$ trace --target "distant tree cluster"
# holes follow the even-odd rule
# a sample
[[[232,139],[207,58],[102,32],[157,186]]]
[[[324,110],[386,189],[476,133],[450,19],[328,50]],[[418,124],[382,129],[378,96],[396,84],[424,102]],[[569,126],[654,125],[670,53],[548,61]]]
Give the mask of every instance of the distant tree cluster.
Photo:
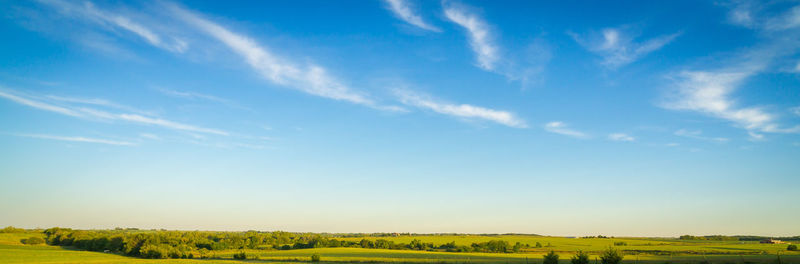
[[[602,235],[599,235],[595,236],[584,236],[581,238],[613,238],[613,236],[611,237],[606,236]]]
[[[795,241],[800,240],[800,236],[784,237],[774,237],[754,236],[732,236],[738,238],[738,240],[743,241],[759,241],[767,239],[774,239],[786,241]]]
[[[338,237],[344,237],[348,238],[357,237],[388,237],[411,236],[463,236],[467,235],[484,236],[492,237],[501,236],[523,235],[528,236],[542,236],[537,234],[519,233],[504,233],[500,234],[496,233],[472,234],[466,233],[411,233],[405,232],[407,233],[339,233],[335,234],[325,233],[320,233],[323,235],[329,234]]]
[[[115,230],[92,231],[61,228],[51,228],[43,231],[47,236],[47,243],[52,245],[71,246],[82,249],[94,251],[108,251],[136,257],[160,259],[165,258],[214,258],[213,250],[240,249],[266,249],[279,248],[283,245],[289,245],[310,239],[308,235],[297,234],[285,232],[214,232],[192,231],[161,231]]]
[[[438,245],[431,243],[427,243],[417,239],[412,240],[409,244],[396,242],[383,239],[370,240],[368,239],[363,239],[357,242],[353,241],[346,241],[322,237],[316,237],[304,242],[297,242],[291,247],[296,249],[305,248],[340,247],[355,247],[375,249],[387,249],[410,250],[460,252],[482,252],[499,253],[518,252],[526,248],[530,248],[530,245],[517,242],[512,246],[509,242],[502,240],[492,240],[487,242],[473,243],[469,246],[463,245],[457,245],[455,241]],[[281,249],[289,249],[286,245]]]
[[[701,240],[722,241],[740,241],[739,237],[733,236],[712,235],[708,236],[697,236],[687,235],[683,235],[679,237],[679,239],[684,240]]]
[[[26,230],[21,228],[17,228],[12,226],[9,226],[2,229],[0,229],[0,233],[21,233],[26,232]]]
[[[398,243],[384,239],[363,239],[359,241],[343,240],[318,234],[279,232],[258,232],[254,231],[242,232],[177,231],[156,230],[144,231],[128,229],[102,230],[74,230],[66,228],[51,228],[43,231],[47,236],[47,243],[54,245],[69,246],[92,251],[107,251],[135,257],[156,259],[171,258],[215,258],[214,250],[247,249],[258,249],[281,250],[312,248],[349,247],[378,249],[391,249],[460,252],[479,252],[502,253],[518,252],[531,246],[517,242],[513,245],[503,240],[494,240],[468,245],[458,245],[453,242],[438,245],[415,239],[408,243]],[[234,255],[235,259],[249,259],[244,250]]]

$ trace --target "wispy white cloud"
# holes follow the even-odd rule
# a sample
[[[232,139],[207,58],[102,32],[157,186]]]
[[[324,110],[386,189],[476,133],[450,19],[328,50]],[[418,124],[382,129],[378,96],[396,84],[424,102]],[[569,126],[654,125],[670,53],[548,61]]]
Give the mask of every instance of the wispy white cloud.
[[[397,90],[396,93],[400,101],[405,104],[433,111],[438,113],[461,118],[476,119],[481,119],[505,125],[511,127],[523,128],[526,127],[525,122],[517,117],[512,113],[507,111],[497,110],[466,104],[455,104],[439,101],[426,96],[422,95],[406,90]]]
[[[206,128],[185,124],[162,119],[158,118],[154,118],[133,114],[115,114],[117,115],[112,115],[112,119],[122,120],[141,124],[145,124],[158,126],[171,129],[188,131],[211,134],[224,135],[228,135],[227,132],[215,129]]]
[[[575,33],[567,32],[577,42],[587,49],[603,58],[603,64],[611,68],[617,68],[633,62],[652,52],[660,49],[671,42],[682,33],[676,33],[660,36],[641,42],[633,42],[637,35],[627,31],[624,26],[619,28],[607,28],[602,30],[600,34],[595,33],[591,34],[587,37],[582,37]]]
[[[763,25],[765,29],[777,31],[783,30],[794,29],[800,27],[800,6],[795,6],[787,11],[775,17],[768,18]]]
[[[175,97],[183,98],[188,99],[199,99],[217,102],[224,103],[231,103],[230,100],[214,96],[195,92],[181,91],[166,89],[161,88],[157,90],[163,94]]]
[[[778,11],[761,2],[738,1],[731,4],[729,19],[732,23],[750,28],[761,34],[761,44],[732,54],[725,53],[720,67],[697,70],[685,70],[671,76],[673,81],[671,88],[660,105],[669,110],[692,111],[729,121],[736,126],[747,130],[751,140],[763,140],[763,133],[800,133],[800,125],[787,126],[779,121],[779,115],[772,113],[762,106],[743,106],[734,96],[734,92],[746,84],[749,79],[760,74],[772,71],[770,67],[783,59],[793,57],[800,48],[800,26],[800,6],[796,6],[787,11]]]
[[[569,128],[567,124],[559,121],[553,121],[545,124],[544,129],[549,132],[573,137],[583,139],[589,138],[589,136],[585,133]]]
[[[246,110],[251,110],[249,107],[245,107],[234,101],[228,99],[206,94],[196,92],[186,91],[181,91],[162,88],[159,88],[156,90],[163,94],[168,96],[190,100],[203,100],[217,103],[233,108],[241,109]]]
[[[477,58],[477,63],[479,67],[485,70],[490,71],[494,70],[499,59],[499,49],[493,40],[493,36],[489,26],[479,15],[469,11],[466,7],[453,3],[451,3],[444,7],[444,15],[451,21],[464,28],[467,33],[471,47]]]
[[[496,30],[476,12],[474,8],[455,2],[443,2],[444,14],[446,18],[464,29],[471,49],[475,55],[476,67],[486,71],[501,75],[510,81],[519,81],[523,87],[543,81],[546,66],[552,58],[551,46],[543,37],[536,37],[531,42],[521,46],[514,46],[503,49],[499,43],[500,37]]]
[[[763,141],[765,138],[763,134],[757,133],[752,131],[748,131],[749,140],[752,141]]]
[[[17,136],[33,138],[53,140],[63,141],[76,142],[94,143],[111,145],[126,146],[132,146],[137,144],[125,141],[120,141],[104,139],[92,138],[84,137],[62,136],[49,135],[37,134],[16,134]]]
[[[397,17],[401,19],[407,23],[428,31],[441,32],[439,28],[429,24],[422,19],[422,17],[414,13],[412,5],[406,0],[385,0],[389,10],[393,12]]]
[[[722,5],[727,5],[730,9],[728,13],[728,20],[733,24],[749,28],[767,32],[778,32],[800,28],[800,4],[785,10],[776,13],[771,5],[780,2],[770,3],[765,3],[761,1],[733,1]]]
[[[57,0],[39,0],[39,2],[56,8],[62,13],[114,29],[121,29],[134,34],[144,40],[151,45],[170,51],[181,53],[185,51],[188,47],[188,43],[181,39],[177,38],[172,38],[169,42],[165,38],[155,32],[150,28],[124,15],[96,7],[91,1],[83,2],[83,5],[74,2]]]
[[[125,121],[138,124],[159,126],[160,127],[191,132],[203,133],[221,135],[229,135],[225,131],[207,128],[156,118],[144,116],[138,114],[122,113],[114,113],[97,109],[84,107],[64,106],[60,106],[45,102],[29,97],[24,96],[18,93],[14,94],[8,90],[0,90],[0,96],[14,102],[42,110],[48,111],[79,118],[104,120],[109,121]]]
[[[741,70],[739,71],[722,71],[718,72],[698,71],[684,71],[677,76],[676,88],[662,106],[668,109],[697,111],[715,117],[728,120],[745,129],[752,132],[756,131],[774,133],[793,133],[800,132],[800,126],[785,128],[778,126],[775,116],[758,107],[740,107],[730,95],[741,85],[744,80],[754,74],[754,70]]]
[[[674,135],[684,137],[701,140],[717,142],[726,142],[730,139],[727,138],[721,137],[711,137],[703,136],[701,130],[693,130],[681,129],[674,132]]]
[[[747,27],[753,27],[755,22],[753,17],[752,10],[752,6],[747,3],[742,2],[737,5],[729,11],[728,15],[728,19],[731,23]]]
[[[234,52],[242,57],[247,64],[261,76],[274,83],[302,91],[309,94],[336,100],[340,100],[384,110],[397,110],[396,108],[381,106],[363,93],[355,91],[328,73],[327,69],[314,64],[309,64],[305,66],[300,66],[295,62],[278,56],[265,47],[260,45],[250,37],[236,33],[193,12],[174,5],[167,5],[174,16],[180,19],[192,27],[223,43]]]
[[[632,136],[622,133],[613,133],[608,135],[608,139],[614,141],[631,142],[635,141],[635,138]]]
[[[43,110],[59,113],[65,115],[76,117],[82,117],[83,115],[77,111],[67,108],[58,106],[19,96],[10,93],[0,89],[0,97],[2,97],[17,103]]]
[[[800,116],[800,107],[794,107],[790,109],[790,112],[797,116]]]
[[[93,98],[88,98],[72,97],[52,95],[45,95],[44,98],[56,101],[63,102],[81,104],[92,105],[112,108],[142,114],[152,115],[151,112],[138,109],[124,105],[113,102],[105,99]]]
[[[147,139],[156,140],[161,140],[161,137],[157,135],[149,133],[141,133],[140,132],[139,137]]]

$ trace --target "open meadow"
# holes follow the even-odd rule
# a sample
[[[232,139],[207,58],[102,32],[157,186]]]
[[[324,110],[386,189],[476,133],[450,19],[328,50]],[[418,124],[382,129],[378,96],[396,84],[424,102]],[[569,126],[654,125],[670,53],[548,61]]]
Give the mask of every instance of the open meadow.
[[[412,250],[361,248],[357,247],[313,248],[280,250],[272,249],[234,249],[212,250],[208,258],[179,259],[149,259],[126,256],[120,253],[81,250],[71,246],[37,245],[26,245],[21,242],[32,237],[48,238],[41,230],[0,234],[0,263],[243,263],[311,263],[311,255],[320,255],[320,263],[542,263],[542,256],[551,250],[560,255],[560,263],[570,263],[570,258],[579,250],[589,253],[590,263],[594,263],[603,250],[613,247],[624,253],[623,263],[707,263],[777,263],[779,253],[781,263],[800,263],[800,251],[786,251],[787,244],[762,244],[757,241],[734,241],[682,240],[671,238],[574,238],[521,235],[412,235],[382,237],[341,237],[345,241],[388,240],[398,244],[412,243],[415,239],[424,243],[443,244],[454,242],[459,245],[502,240],[514,244],[518,243],[535,245],[539,243],[543,247],[526,248],[515,253],[447,252],[436,250]],[[244,259],[236,259],[235,254],[246,253]],[[160,231],[135,231],[146,234]]]

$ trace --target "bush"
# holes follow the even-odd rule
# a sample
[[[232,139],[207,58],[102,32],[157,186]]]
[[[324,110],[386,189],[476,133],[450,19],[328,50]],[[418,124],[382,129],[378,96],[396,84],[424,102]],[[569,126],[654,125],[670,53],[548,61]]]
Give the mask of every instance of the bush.
[[[541,248],[542,246],[543,245],[539,242],[536,242],[535,247],[537,248]]]
[[[791,244],[787,246],[787,250],[790,251],[798,251],[798,249],[797,245],[796,245]]]
[[[243,260],[247,259],[247,256],[245,252],[244,251],[240,251],[242,252],[236,253],[233,256],[233,258],[239,260]]]
[[[311,262],[319,262],[321,260],[321,256],[319,254],[315,253],[311,256]]]
[[[139,253],[142,258],[161,259],[167,258],[169,254],[169,249],[156,245],[151,244],[147,244],[143,246],[140,248]]]
[[[576,255],[571,258],[571,264],[589,264],[589,255],[586,253],[582,251],[578,251]]]
[[[39,237],[29,237],[31,238],[23,239],[21,241],[23,244],[32,245],[42,244],[45,243],[45,240]]]
[[[614,245],[617,246],[627,246],[627,243],[625,242],[614,242]]]
[[[549,253],[543,256],[543,264],[558,264],[559,255],[555,254],[554,251],[551,250]]]
[[[600,258],[601,258],[601,263],[604,264],[620,264],[623,258],[622,254],[617,250],[613,248],[610,248],[603,252],[603,253]]]

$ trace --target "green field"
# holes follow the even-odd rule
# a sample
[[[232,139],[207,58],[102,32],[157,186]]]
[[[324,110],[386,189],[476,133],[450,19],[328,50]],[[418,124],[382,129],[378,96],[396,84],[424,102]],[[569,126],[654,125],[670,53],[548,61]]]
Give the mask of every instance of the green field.
[[[287,250],[245,250],[250,260],[234,260],[232,256],[240,250],[223,250],[215,252],[217,259],[143,259],[121,256],[116,254],[77,250],[65,247],[42,245],[23,245],[20,240],[34,236],[44,237],[43,233],[35,232],[24,233],[0,233],[0,263],[244,263],[291,263],[310,262],[310,255],[317,253],[322,257],[322,263],[533,263],[541,263],[543,254],[551,250],[561,255],[562,263],[569,263],[569,257],[579,250],[590,252],[592,261],[598,253],[618,242],[625,242],[628,246],[614,246],[626,253],[625,263],[699,263],[704,260],[714,263],[777,263],[776,254],[780,253],[782,263],[800,263],[800,252],[785,251],[786,244],[761,244],[757,242],[725,241],[688,241],[673,239],[627,238],[571,238],[515,235],[505,236],[416,236],[380,237],[400,243],[407,243],[416,238],[424,242],[445,243],[453,241],[462,245],[500,239],[514,243],[519,242],[529,244],[541,243],[546,246],[539,248],[531,248],[519,253],[459,253],[401,250],[350,248],[322,248]],[[360,240],[365,237],[350,237],[343,240]],[[379,238],[367,237],[372,240]]]

